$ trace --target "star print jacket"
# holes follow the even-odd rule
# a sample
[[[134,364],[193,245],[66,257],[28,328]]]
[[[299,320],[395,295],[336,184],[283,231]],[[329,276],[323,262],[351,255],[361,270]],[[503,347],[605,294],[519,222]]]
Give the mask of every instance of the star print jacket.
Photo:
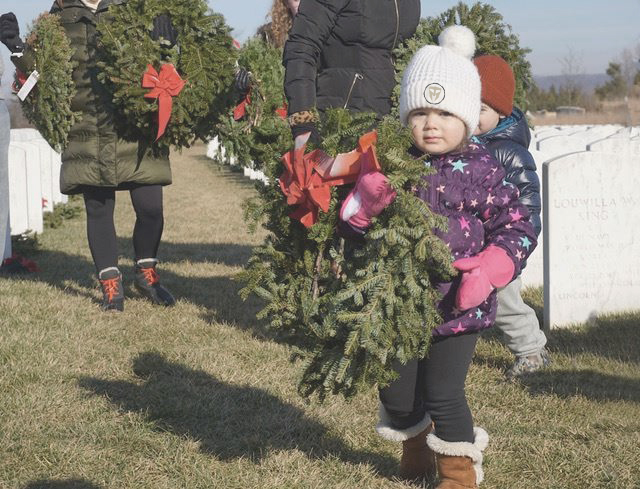
[[[519,192],[516,186],[506,181],[504,169],[483,145],[472,142],[461,152],[429,157],[422,156],[427,166],[432,168],[435,172],[424,177],[428,184],[426,188],[419,189],[417,195],[426,202],[433,211],[448,218],[448,231],[436,233],[448,244],[453,260],[475,255],[490,245],[496,245],[504,249],[515,264],[514,278],[519,274],[522,263],[530,255],[537,243],[535,230],[529,219],[529,210],[519,200]],[[439,290],[443,296],[438,307],[444,322],[433,331],[434,336],[447,336],[478,331],[492,326],[496,316],[497,302],[495,289],[479,307],[460,312],[455,306],[455,295],[461,279],[459,275],[453,282],[439,284]],[[412,153],[418,156],[413,148]]]

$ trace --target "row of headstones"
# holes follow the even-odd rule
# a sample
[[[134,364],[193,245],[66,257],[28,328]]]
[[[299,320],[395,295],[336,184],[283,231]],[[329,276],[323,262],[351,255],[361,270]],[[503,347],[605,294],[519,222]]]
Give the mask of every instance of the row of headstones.
[[[625,127],[618,125],[607,125],[539,126],[532,131],[532,140],[529,150],[537,164],[537,170],[541,185],[543,181],[543,169],[544,163],[571,153],[586,151],[601,153],[640,155],[640,127]],[[522,275],[523,285],[537,287],[544,283],[544,263],[541,245],[544,239],[545,226],[539,238],[539,246],[529,259],[527,266]],[[602,156],[596,159],[602,160]]]
[[[560,155],[578,151],[628,151],[640,153],[640,127],[624,127],[617,125],[597,125],[595,126],[540,126],[533,131],[529,150],[539,152],[540,157],[550,159]]]
[[[226,149],[217,136],[216,136],[208,143],[207,150],[207,157],[220,163],[240,168],[242,171],[244,176],[252,180],[259,180],[268,185],[269,180],[263,171],[255,169],[255,164],[251,161],[244,164],[240,164],[236,156],[227,153]]]
[[[640,302],[640,210],[640,195],[640,152],[637,147],[640,129],[606,125],[586,128],[580,126],[540,127],[536,130],[537,144],[551,137],[575,137],[591,141],[583,145],[565,145],[563,151],[552,156],[543,151],[533,150],[541,183],[543,207],[543,232],[539,238],[539,245],[530,257],[522,275],[523,285],[544,288],[544,322],[546,328],[584,322],[604,313],[637,310]],[[213,140],[207,149],[207,156],[226,163],[219,140]],[[246,168],[245,175],[250,176]]]
[[[18,235],[28,232],[43,233],[43,212],[52,211],[55,204],[67,202],[67,196],[61,194],[59,183],[61,163],[61,157],[42,137],[36,129],[12,129],[10,134],[8,177],[9,175],[10,227],[11,235]]]

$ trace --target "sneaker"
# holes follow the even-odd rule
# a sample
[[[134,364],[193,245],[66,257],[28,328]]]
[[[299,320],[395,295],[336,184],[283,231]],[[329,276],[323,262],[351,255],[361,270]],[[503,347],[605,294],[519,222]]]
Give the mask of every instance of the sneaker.
[[[102,289],[103,296],[103,300],[100,308],[105,311],[123,311],[124,307],[124,293],[122,281],[122,276],[117,267],[110,267],[99,272],[98,278]]]
[[[548,351],[544,348],[537,353],[525,356],[517,356],[513,365],[506,373],[506,377],[511,380],[517,377],[540,370],[550,365],[551,361]]]
[[[135,274],[134,287],[145,297],[155,304],[167,306],[174,306],[175,300],[171,293],[164,287],[160,283],[158,274],[156,270],[157,259],[144,259],[136,261],[135,270]]]

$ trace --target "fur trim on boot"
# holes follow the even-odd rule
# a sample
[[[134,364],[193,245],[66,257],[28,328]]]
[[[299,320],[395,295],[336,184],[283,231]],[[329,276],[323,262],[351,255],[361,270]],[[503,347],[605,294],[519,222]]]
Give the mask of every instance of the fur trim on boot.
[[[475,487],[483,481],[484,477],[482,466],[483,456],[483,451],[487,448],[489,437],[485,430],[477,426],[474,430],[474,443],[466,442],[448,442],[441,439],[433,433],[427,435],[427,444],[436,454],[438,461],[438,469],[440,473],[440,478],[444,481],[449,480],[453,482],[458,482],[458,486],[451,485],[442,487]],[[451,458],[467,458],[471,460],[473,468],[475,472],[475,485],[466,485],[466,482],[458,481],[456,475],[461,473],[464,469],[459,468],[459,464],[455,464],[456,468],[450,472],[457,472],[453,476],[448,473],[448,465],[453,465]],[[462,478],[466,478],[467,474],[462,474]]]
[[[382,437],[388,440],[398,442],[405,441],[419,434],[431,425],[431,419],[428,412],[420,423],[405,429],[398,429],[392,426],[390,417],[383,405],[379,404],[379,420],[375,431]]]

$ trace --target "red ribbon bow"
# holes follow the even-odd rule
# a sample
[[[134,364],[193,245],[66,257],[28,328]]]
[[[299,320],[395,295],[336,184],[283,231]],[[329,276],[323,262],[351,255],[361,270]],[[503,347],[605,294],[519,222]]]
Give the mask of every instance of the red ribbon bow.
[[[234,108],[233,114],[234,120],[238,120],[244,117],[246,113],[246,106],[251,104],[250,95],[250,90],[243,98],[241,102]]]
[[[360,138],[358,148],[348,153],[344,153],[332,158],[321,150],[316,150],[304,155],[306,143],[299,148],[295,148],[283,155],[282,160],[285,166],[285,170],[279,179],[280,188],[287,198],[287,204],[300,206],[289,217],[299,220],[307,229],[317,222],[319,209],[325,212],[329,210],[331,195],[330,187],[342,185],[355,182],[361,170],[365,168],[380,169],[375,152],[376,132],[371,131]]]
[[[158,112],[158,129],[156,141],[163,135],[170,119],[172,110],[172,98],[180,94],[186,82],[179,75],[174,65],[169,63],[161,65],[160,74],[149,64],[146,71],[143,76],[142,85],[145,88],[151,88],[152,90],[143,96],[146,98],[157,98],[159,107]]]

